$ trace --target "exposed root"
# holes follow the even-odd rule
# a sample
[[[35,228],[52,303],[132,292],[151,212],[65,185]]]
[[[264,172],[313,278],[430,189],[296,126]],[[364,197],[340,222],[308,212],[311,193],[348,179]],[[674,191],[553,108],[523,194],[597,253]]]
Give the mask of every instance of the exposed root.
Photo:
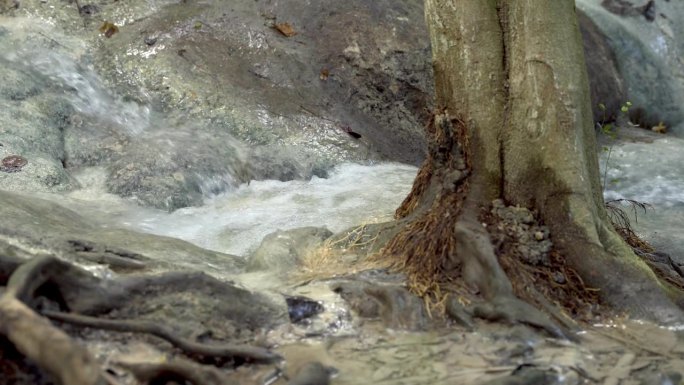
[[[446,285],[453,286],[459,277],[460,263],[454,259],[457,241],[454,232],[467,191],[467,180],[468,171],[466,129],[464,122],[450,116],[445,111],[435,116],[433,121],[426,127],[428,142],[428,156],[420,170],[409,195],[395,213],[396,219],[403,219],[405,226],[387,244],[375,258],[391,262],[391,267],[407,274],[410,290],[425,299],[428,307],[444,308],[446,291],[440,289]]]
[[[168,341],[194,359],[215,363],[272,362],[281,359],[278,355],[262,348],[232,344],[208,345],[193,342],[175,335],[169,328],[150,321],[136,321],[103,319],[48,310],[57,308],[62,310],[96,314],[111,310],[137,298],[189,290],[205,292],[212,297],[217,296],[225,298],[225,302],[242,306],[239,301],[233,303],[230,298],[242,290],[222,283],[203,274],[195,273],[169,273],[165,275],[133,277],[116,281],[101,280],[68,263],[52,257],[38,257],[20,264],[17,259],[0,255],[0,286],[0,306],[0,337],[5,336],[18,351],[52,376],[57,383],[65,385],[94,385],[115,384],[114,380],[101,369],[100,365],[88,352],[86,348],[78,344],[62,331],[36,313],[31,307],[39,309],[51,318],[83,326],[111,330],[153,334]],[[193,375],[183,372],[184,366],[170,365],[156,371],[157,375],[150,377],[150,383],[158,383],[156,379],[171,373],[186,374],[177,378],[187,379],[196,384],[226,383],[226,381],[212,382],[195,382]],[[255,297],[249,297],[252,309],[259,309],[260,303]],[[223,310],[221,315],[230,316]],[[254,319],[256,326],[261,320]]]
[[[81,315],[50,311],[43,311],[42,314],[52,319],[71,324],[85,327],[124,332],[151,334],[165,340],[174,346],[180,349],[187,355],[194,357],[210,358],[222,360],[232,360],[239,359],[243,361],[268,363],[280,360],[282,357],[265,349],[256,347],[230,344],[208,345],[193,342],[175,335],[170,329],[157,323],[146,321],[101,319]]]
[[[302,270],[293,276],[295,282],[306,282],[316,279],[321,279],[352,275],[365,270],[388,268],[388,263],[363,257],[372,249],[379,238],[378,231],[385,227],[385,224],[365,224],[349,230],[342,236],[326,240],[323,244],[307,253],[302,259]]]
[[[103,372],[94,358],[85,348],[79,345],[63,332],[35,313],[9,293],[5,293],[0,300],[0,334],[6,336],[20,353],[36,363],[39,367],[51,374],[58,383],[65,385],[103,385],[108,383],[103,375]]]
[[[598,303],[598,292],[586,286],[577,272],[568,266],[565,260],[557,251],[552,249],[543,263],[531,264],[530,260],[523,254],[518,246],[519,240],[515,238],[514,232],[509,230],[510,223],[506,223],[490,211],[486,211],[480,218],[482,222],[487,224],[487,228],[492,238],[497,245],[496,252],[500,264],[512,283],[514,295],[543,309],[552,316],[565,323],[567,318],[591,320],[593,316],[594,304]],[[557,309],[549,309],[547,304],[542,303],[545,299],[557,306]],[[557,312],[562,309],[569,318]]]
[[[678,265],[668,256],[663,254],[657,253],[656,249],[646,241],[640,238],[633,229],[629,215],[621,205],[625,203],[629,205],[634,216],[635,222],[638,221],[638,212],[642,210],[645,214],[648,208],[652,208],[649,204],[629,199],[617,199],[606,202],[606,208],[612,225],[618,233],[632,249],[638,257],[647,264],[656,275],[663,281],[673,286],[681,291],[684,291],[684,273]]]
[[[625,203],[630,205],[636,222],[638,219],[638,211],[642,209],[645,214],[647,209],[652,207],[649,204],[629,199],[618,199],[604,202],[612,225],[621,237],[636,251],[646,252],[651,253],[655,251],[653,247],[645,241],[640,238],[633,230],[629,216],[625,210],[620,205]]]

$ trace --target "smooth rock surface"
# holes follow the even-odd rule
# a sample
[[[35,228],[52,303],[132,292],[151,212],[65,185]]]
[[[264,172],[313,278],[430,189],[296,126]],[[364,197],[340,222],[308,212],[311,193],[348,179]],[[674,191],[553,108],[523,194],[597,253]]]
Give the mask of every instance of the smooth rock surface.
[[[265,269],[270,269],[282,272],[290,271],[300,263],[301,259],[311,252],[326,239],[334,234],[327,228],[307,227],[289,230],[280,231],[267,235],[263,240],[261,244],[252,255],[247,262],[247,270],[251,271]]]
[[[684,35],[684,4],[680,1],[655,1],[648,11],[640,5],[627,2],[594,0],[578,0],[577,8],[587,14],[607,37],[617,59],[618,69],[624,81],[627,99],[634,105],[630,112],[630,119],[648,129],[662,121],[678,135],[684,134],[682,123],[684,119]]]
[[[206,272],[215,276],[227,278],[241,270],[243,263],[242,258],[203,249],[181,240],[122,229],[105,227],[75,212],[50,201],[21,195],[0,190],[0,237],[23,249],[57,256],[64,259],[90,265],[95,270],[109,275],[108,266],[91,262],[97,257],[107,257],[112,255],[132,259],[147,266],[142,270],[167,270],[182,267]],[[82,255],[83,252],[99,254],[95,255]]]

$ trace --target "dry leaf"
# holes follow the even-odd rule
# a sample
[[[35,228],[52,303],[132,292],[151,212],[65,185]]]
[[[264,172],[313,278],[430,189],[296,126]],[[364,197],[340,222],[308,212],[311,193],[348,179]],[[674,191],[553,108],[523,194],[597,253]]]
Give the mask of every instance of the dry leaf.
[[[119,29],[116,25],[111,22],[107,21],[105,21],[101,27],[100,26],[99,31],[105,35],[105,37],[109,38],[113,35],[119,31]]]
[[[328,69],[324,68],[325,69],[321,69],[320,74],[320,79],[325,81],[326,80],[327,80],[330,74]]]
[[[658,123],[658,125],[652,127],[651,130],[657,133],[659,133],[663,134],[667,132],[667,127],[662,121]]]
[[[273,26],[282,34],[287,37],[291,37],[297,34],[297,33],[290,24],[285,22],[286,23],[278,23]]]

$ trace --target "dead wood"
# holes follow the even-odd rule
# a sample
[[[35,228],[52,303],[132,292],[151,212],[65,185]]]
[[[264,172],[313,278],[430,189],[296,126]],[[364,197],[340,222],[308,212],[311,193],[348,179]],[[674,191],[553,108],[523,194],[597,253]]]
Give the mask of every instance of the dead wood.
[[[265,349],[251,346],[230,344],[212,345],[200,344],[177,336],[168,328],[162,325],[148,321],[134,320],[124,320],[102,319],[87,316],[51,311],[43,311],[42,314],[52,319],[75,325],[113,331],[151,334],[165,340],[181,350],[187,355],[208,357],[224,359],[233,359],[238,358],[252,362],[272,362],[280,360],[280,356]]]

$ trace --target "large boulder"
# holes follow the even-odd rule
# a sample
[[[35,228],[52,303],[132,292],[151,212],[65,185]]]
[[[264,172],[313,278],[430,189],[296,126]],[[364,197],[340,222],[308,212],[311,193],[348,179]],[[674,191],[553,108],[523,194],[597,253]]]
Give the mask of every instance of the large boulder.
[[[662,121],[677,134],[684,134],[684,65],[684,26],[681,22],[684,18],[684,4],[680,1],[644,1],[633,4],[629,2],[613,0],[577,0],[577,7],[590,17],[607,38],[617,60],[618,69],[623,79],[626,92],[626,101],[632,102],[634,106],[630,111],[632,120],[649,129]]]
[[[618,70],[618,64],[607,37],[593,21],[580,10],[577,14],[580,30],[582,34],[586,65],[590,84],[593,117],[595,122],[607,122],[617,119],[621,107],[627,100],[626,92],[621,75]]]
[[[140,233],[130,230],[104,226],[96,221],[51,201],[0,190],[0,237],[24,249],[52,255],[81,264],[86,264],[99,271],[151,271],[176,270],[180,266],[195,271],[203,271],[218,277],[228,278],[242,271],[244,264],[243,259],[239,257],[203,249],[187,242],[167,237]]]
[[[205,196],[253,179],[288,179],[324,176],[333,165],[347,161],[392,160],[418,164],[424,156],[422,128],[431,106],[432,80],[428,39],[422,15],[422,3],[413,1],[347,2],[323,1],[314,5],[293,1],[275,3],[260,1],[202,3],[192,2],[128,2],[95,1],[85,4],[63,2],[48,5],[39,0],[24,0],[6,23],[0,44],[18,53],[4,55],[18,81],[0,87],[7,100],[26,99],[50,89],[65,95],[64,102],[70,107],[53,142],[62,151],[51,156],[68,169],[89,166],[109,167],[109,191],[136,198],[140,203],[169,210],[200,204]],[[41,84],[19,81],[25,68],[32,68]],[[102,19],[116,24],[116,33],[100,34]],[[287,37],[276,28],[288,23],[297,34]],[[56,27],[41,24],[37,19],[50,19]]]

